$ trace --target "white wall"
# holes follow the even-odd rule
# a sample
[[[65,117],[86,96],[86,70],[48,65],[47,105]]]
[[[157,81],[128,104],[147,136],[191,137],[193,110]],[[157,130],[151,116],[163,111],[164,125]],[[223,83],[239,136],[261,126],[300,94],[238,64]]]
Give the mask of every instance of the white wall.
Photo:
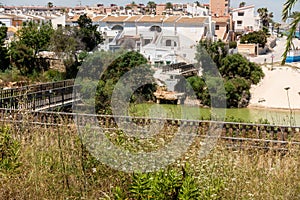
[[[242,8],[233,10],[232,13],[235,29],[236,30],[245,30],[245,28],[248,28],[254,30],[252,31],[256,31],[258,28],[258,26],[256,24],[256,18],[254,14],[254,7],[247,8],[246,6],[246,8]],[[238,16],[238,13],[244,13],[244,16]],[[239,26],[237,22],[239,21],[242,21],[242,24]]]
[[[58,27],[58,25],[62,25],[60,26],[65,27],[66,23],[66,16],[64,15],[57,17],[53,19],[51,19],[52,27],[55,29],[59,28]]]
[[[11,27],[12,25],[12,20],[10,19],[0,19],[1,22],[5,24],[6,27]]]

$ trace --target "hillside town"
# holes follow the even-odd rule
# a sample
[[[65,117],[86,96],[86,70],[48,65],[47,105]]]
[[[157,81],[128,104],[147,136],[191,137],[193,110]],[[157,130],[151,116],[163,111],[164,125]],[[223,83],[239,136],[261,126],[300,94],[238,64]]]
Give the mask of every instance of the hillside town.
[[[228,0],[211,0],[209,4],[191,3],[186,3],[178,4],[176,3],[156,4],[150,1],[147,5],[132,3],[122,6],[114,4],[107,6],[100,4],[92,6],[83,6],[69,7],[55,6],[51,2],[46,6],[1,6],[0,11],[1,11],[0,20],[8,29],[8,43],[12,40],[15,33],[21,28],[23,23],[29,21],[33,21],[39,23],[51,22],[54,29],[61,27],[74,27],[78,26],[77,21],[81,15],[85,14],[92,19],[93,24],[98,26],[98,31],[102,33],[104,41],[98,48],[108,50],[114,50],[120,48],[124,42],[130,40],[131,49],[139,50],[152,63],[175,63],[179,60],[191,63],[193,62],[193,57],[189,57],[191,48],[197,44],[197,42],[206,38],[210,38],[215,41],[220,39],[225,42],[236,41],[240,35],[250,32],[262,30],[262,25],[260,16],[255,11],[255,5],[248,5],[242,4],[237,8],[231,8]],[[258,50],[256,44],[245,44],[240,46],[239,53],[254,54],[267,51],[267,49]],[[274,32],[274,24],[269,23],[268,27],[273,35]],[[183,37],[190,39],[186,41]]]
[[[32,22],[40,26],[49,23],[54,30],[73,28],[79,28],[86,22],[79,22],[82,16],[91,21],[91,27],[95,27],[97,32],[101,34],[101,43],[93,45],[93,49],[87,48],[83,51],[107,51],[114,52],[120,49],[128,49],[137,51],[147,59],[147,63],[155,67],[155,77],[159,86],[166,86],[167,91],[162,91],[160,87],[156,93],[156,103],[168,96],[170,91],[172,98],[168,98],[182,103],[183,101],[173,93],[175,85],[181,80],[177,78],[183,75],[187,78],[201,72],[190,66],[197,62],[195,55],[199,43],[203,41],[220,42],[226,45],[226,53],[243,55],[246,59],[260,65],[264,63],[263,70],[267,76],[271,73],[269,69],[275,69],[274,63],[281,61],[284,51],[285,37],[281,37],[288,32],[289,23],[279,23],[272,20],[273,13],[266,8],[258,8],[254,5],[247,5],[246,2],[241,2],[238,7],[231,7],[230,0],[210,0],[209,4],[202,4],[198,2],[188,3],[157,3],[150,1],[146,4],[132,2],[125,5],[112,4],[108,5],[99,4],[88,6],[82,6],[68,7],[55,5],[51,2],[44,6],[18,6],[2,5],[0,9],[0,21],[7,29],[7,36],[5,42],[5,46],[9,47],[21,38],[19,33],[28,22]],[[265,86],[257,95],[252,85],[253,93],[244,97],[240,97],[238,107],[247,107],[250,101],[251,106],[259,107],[270,106],[276,108],[286,108],[287,104],[283,98],[279,103],[272,103],[274,98],[264,96]],[[65,65],[66,56],[63,58],[49,49],[34,49],[35,56],[50,60],[50,68],[60,68]],[[294,62],[297,57],[289,53],[285,62]],[[81,50],[76,47],[75,58],[77,63],[77,55]],[[300,107],[299,103],[294,103],[294,107]],[[168,65],[175,66],[171,71]],[[295,92],[293,100],[297,97]],[[65,53],[60,51],[60,55]],[[13,56],[9,56],[12,61]]]
[[[191,2],[140,2],[84,0],[1,0],[0,5],[0,200],[53,199],[180,200],[263,199],[300,199],[300,84],[300,0],[265,1],[255,0],[207,0]]]

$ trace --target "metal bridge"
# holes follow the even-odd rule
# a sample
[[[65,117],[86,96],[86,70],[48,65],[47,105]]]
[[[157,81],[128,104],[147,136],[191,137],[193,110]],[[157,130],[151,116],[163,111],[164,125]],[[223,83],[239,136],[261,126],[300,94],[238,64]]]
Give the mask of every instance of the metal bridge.
[[[36,111],[49,110],[64,106],[71,105],[75,101],[79,101],[79,94],[74,93],[74,79],[66,80],[63,81],[46,83],[31,85],[26,86],[17,88],[3,89],[0,92],[0,108],[14,109],[25,110],[32,110]]]

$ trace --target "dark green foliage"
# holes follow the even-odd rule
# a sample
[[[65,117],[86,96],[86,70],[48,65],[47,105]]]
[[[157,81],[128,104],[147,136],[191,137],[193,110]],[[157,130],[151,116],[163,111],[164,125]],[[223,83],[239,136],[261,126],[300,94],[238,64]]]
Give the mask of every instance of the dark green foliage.
[[[219,70],[223,77],[228,80],[234,78],[238,77],[242,77],[249,81],[253,84],[257,84],[264,75],[262,69],[257,64],[250,62],[240,54],[235,54],[233,55],[229,55],[224,58],[220,67],[219,66]]]
[[[248,99],[249,101],[250,93],[251,92],[249,92],[251,84],[245,78],[237,77],[236,78],[230,79],[225,82],[226,98],[228,107],[240,107],[239,102],[240,102],[242,97],[248,97],[247,101]]]
[[[242,36],[240,40],[241,43],[244,44],[246,43],[247,40],[247,43],[258,44],[261,46],[259,47],[264,47],[267,41],[267,36],[264,31],[253,31],[255,32],[251,32]]]
[[[3,25],[0,21],[0,70],[4,71],[5,70],[8,68],[9,68],[9,63],[10,65],[9,60],[8,50],[5,46],[4,48],[4,43],[7,36],[7,27]]]
[[[223,58],[225,58],[228,52],[228,48],[226,44],[220,40],[216,41],[218,42],[213,42],[210,40],[202,40],[197,47],[196,59],[199,61],[207,60],[205,59],[202,58],[207,56],[207,53],[218,67],[220,65]],[[204,51],[206,52],[203,52]]]
[[[131,185],[130,183],[126,196],[124,191],[117,187],[115,191],[115,197],[119,197],[116,199],[120,199],[120,197],[125,197],[132,199],[162,199],[171,200],[180,199],[184,200],[195,199],[199,199],[200,191],[195,179],[192,173],[189,169],[185,168],[181,170],[174,168],[168,168],[168,169],[157,171],[159,172],[147,173],[139,173],[133,174]]]
[[[242,107],[247,106],[247,102],[250,97],[250,91],[251,84],[256,84],[265,76],[260,66],[254,63],[250,62],[240,54],[235,54],[231,55],[227,54],[227,49],[226,44],[220,41],[213,43],[209,40],[207,41],[203,41],[198,45],[196,58],[201,65],[204,73],[202,77],[189,77],[187,80],[195,92],[196,95],[203,105],[209,106],[220,107],[219,103],[222,103],[222,100],[224,89],[220,88],[224,85],[226,94],[227,107]],[[224,83],[216,76],[211,76],[212,74],[216,74],[220,73],[223,78]],[[212,66],[216,66],[219,71],[215,72]],[[207,59],[208,55],[213,61]],[[215,101],[212,104],[211,100]]]
[[[97,31],[97,25],[93,25],[92,22],[92,20],[85,14],[83,15],[81,15],[78,20],[78,24],[80,28],[78,33],[80,38],[81,38],[82,43],[86,44],[85,45],[85,49],[88,51],[90,51],[92,50],[99,44],[103,41],[100,32]]]
[[[21,74],[25,75],[33,71],[34,65],[33,50],[29,48],[24,44],[16,42],[15,42],[11,44],[10,53],[11,59],[13,63],[13,64],[21,73]]]
[[[229,48],[232,49],[233,48],[234,50],[237,46],[237,42],[235,41],[230,41],[229,44]]]
[[[147,59],[137,52],[131,51],[121,55],[110,63],[107,68],[102,75],[97,88],[96,97],[96,103],[97,101],[96,110],[100,113],[110,113],[111,111],[110,105],[111,101],[111,97],[116,84],[123,75],[128,72],[135,67],[143,65],[147,63]],[[137,90],[133,95],[132,101],[139,98],[139,94],[143,95],[147,99],[151,98],[151,94],[152,94],[154,89],[153,85],[144,85]],[[144,72],[138,71],[142,74],[147,74],[151,73],[150,67],[144,66],[146,67],[139,69]],[[133,82],[138,83],[142,83],[142,79],[137,73],[136,77],[140,78],[140,80],[134,79],[136,80],[127,80],[129,84]],[[122,87],[127,87],[123,85]]]

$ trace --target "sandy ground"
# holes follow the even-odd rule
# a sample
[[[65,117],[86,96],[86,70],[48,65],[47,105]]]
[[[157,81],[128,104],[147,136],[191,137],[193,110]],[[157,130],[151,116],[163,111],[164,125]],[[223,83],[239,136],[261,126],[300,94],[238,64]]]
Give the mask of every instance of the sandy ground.
[[[265,58],[267,59],[267,64],[263,64],[262,66],[265,76],[263,80],[257,85],[251,88],[251,98],[249,107],[277,108],[284,109],[300,109],[300,69],[296,69],[300,67],[300,63],[290,63],[285,66],[280,66],[279,63],[281,60],[281,56],[285,48],[286,38],[280,38],[273,52],[266,55],[262,55],[257,57],[249,58],[251,61],[262,64]],[[269,70],[271,67],[271,57],[272,53],[274,56],[274,65],[273,70]],[[296,39],[294,41],[295,47],[300,46],[300,40]],[[287,90],[285,89],[290,88]]]

